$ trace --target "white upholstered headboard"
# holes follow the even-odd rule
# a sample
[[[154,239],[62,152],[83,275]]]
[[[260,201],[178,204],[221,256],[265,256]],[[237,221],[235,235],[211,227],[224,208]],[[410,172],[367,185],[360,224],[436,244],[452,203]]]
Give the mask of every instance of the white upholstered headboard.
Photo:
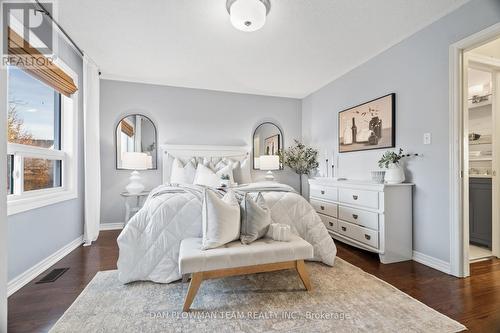
[[[247,146],[232,146],[210,145],[184,145],[166,144],[160,146],[160,148],[162,159],[162,179],[163,183],[169,182],[171,169],[167,160],[168,155],[179,158],[200,157],[214,158],[215,157],[222,157],[231,158],[237,160],[241,160],[250,155],[250,148]]]

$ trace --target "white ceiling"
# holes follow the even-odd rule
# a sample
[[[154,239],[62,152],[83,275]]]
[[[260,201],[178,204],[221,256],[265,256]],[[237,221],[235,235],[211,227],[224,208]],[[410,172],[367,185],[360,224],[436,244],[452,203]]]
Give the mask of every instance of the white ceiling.
[[[265,26],[257,32],[247,33],[236,30],[231,25],[225,7],[226,0],[59,0],[58,5],[58,21],[79,45],[99,64],[104,78],[108,78],[186,87],[299,98],[304,97],[465,3],[466,0],[271,0],[272,8]]]

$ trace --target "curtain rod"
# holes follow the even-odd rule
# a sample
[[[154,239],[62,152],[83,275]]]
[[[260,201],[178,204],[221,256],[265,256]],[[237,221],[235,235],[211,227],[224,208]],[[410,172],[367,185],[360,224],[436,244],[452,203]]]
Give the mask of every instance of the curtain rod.
[[[48,17],[58,28],[71,43],[82,57],[84,56],[84,52],[82,50],[73,40],[52,16],[50,12],[38,1],[40,0],[35,0],[36,4],[40,7],[39,11],[43,13],[48,16]]]

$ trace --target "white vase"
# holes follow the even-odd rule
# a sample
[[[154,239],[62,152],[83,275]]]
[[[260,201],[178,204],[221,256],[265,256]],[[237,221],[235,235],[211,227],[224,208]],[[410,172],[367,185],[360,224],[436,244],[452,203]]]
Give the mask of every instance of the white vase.
[[[139,194],[144,191],[144,186],[141,182],[141,178],[139,172],[137,171],[132,171],[130,179],[129,177],[130,182],[126,187],[127,192],[131,194],[135,195]]]
[[[386,171],[384,179],[387,184],[399,184],[404,182],[405,180],[405,176],[403,167],[400,164],[396,163],[391,163]]]

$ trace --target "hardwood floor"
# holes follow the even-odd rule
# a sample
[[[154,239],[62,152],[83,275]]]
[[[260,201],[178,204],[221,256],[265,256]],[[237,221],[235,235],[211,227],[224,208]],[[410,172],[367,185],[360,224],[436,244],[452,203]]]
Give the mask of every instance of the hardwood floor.
[[[500,260],[492,260],[475,263],[471,265],[471,277],[464,279],[458,279],[412,261],[386,265],[380,264],[376,255],[346,245],[337,241],[338,256],[343,259],[384,280],[438,311],[459,321],[468,327],[470,332],[500,332]],[[115,269],[118,252],[116,241],[119,231],[105,231],[100,234],[99,240],[92,247],[79,247],[51,268],[70,267],[70,270],[54,283],[38,284],[31,282],[9,298],[9,332],[47,332],[73,302],[98,271]]]

